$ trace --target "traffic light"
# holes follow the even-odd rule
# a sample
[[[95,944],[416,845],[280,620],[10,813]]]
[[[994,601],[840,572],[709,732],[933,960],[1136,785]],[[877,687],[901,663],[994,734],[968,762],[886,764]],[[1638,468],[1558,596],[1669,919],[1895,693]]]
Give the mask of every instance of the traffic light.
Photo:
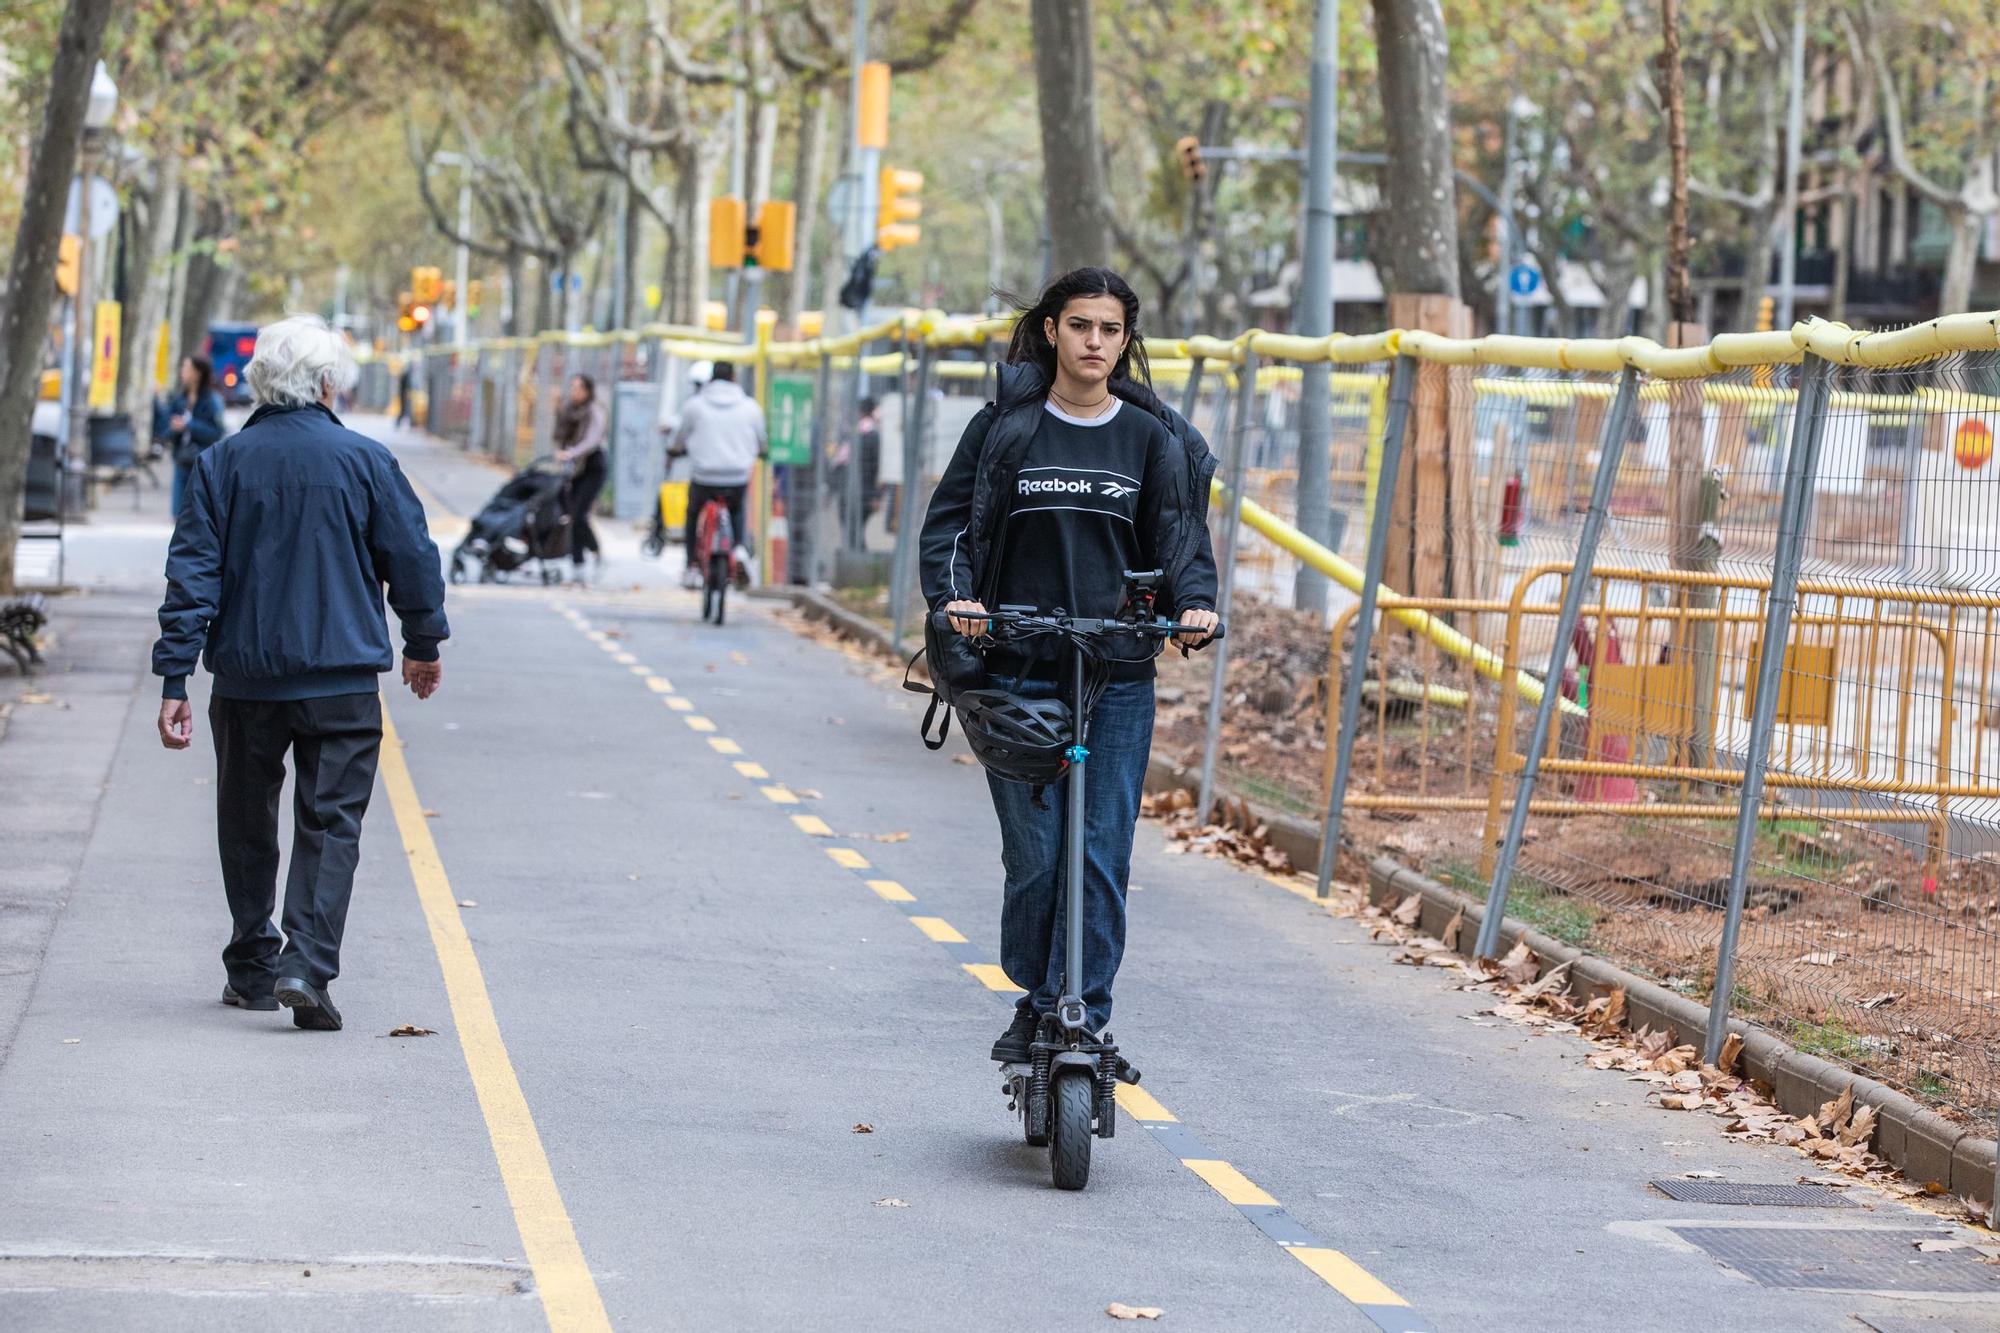
[[[1198,183],[1205,179],[1206,168],[1198,138],[1194,136],[1185,136],[1177,141],[1175,148],[1184,177],[1190,182]]]
[[[769,200],[760,205],[754,229],[750,261],[760,268],[781,272],[791,272],[794,260],[794,240],[796,224],[796,206],[790,201]]]
[[[433,306],[438,304],[443,292],[443,282],[440,269],[433,266],[419,266],[411,269],[411,292],[413,301],[418,305]]]
[[[738,269],[744,265],[746,242],[746,208],[742,199],[731,196],[714,196],[709,201],[709,267],[724,269]]]
[[[1768,295],[1760,298],[1757,320],[1757,331],[1762,332],[1771,331],[1774,326],[1775,304],[1774,299]]]
[[[923,189],[924,177],[921,172],[884,166],[881,170],[879,181],[876,245],[885,252],[919,243],[922,231],[913,221],[922,215],[922,202],[914,196]]]
[[[889,124],[890,66],[883,62],[867,62],[861,66],[859,113],[857,120],[857,137],[859,146],[865,149],[881,149],[887,147]]]
[[[454,280],[447,280],[442,282],[440,291],[434,304],[441,308],[448,309],[456,309],[456,285]]]
[[[79,290],[81,246],[80,239],[76,234],[64,233],[60,239],[56,270],[56,281],[58,289],[66,296],[75,296]]]
[[[476,316],[481,308],[482,296],[482,285],[481,280],[476,278],[468,280],[467,305],[468,313]]]

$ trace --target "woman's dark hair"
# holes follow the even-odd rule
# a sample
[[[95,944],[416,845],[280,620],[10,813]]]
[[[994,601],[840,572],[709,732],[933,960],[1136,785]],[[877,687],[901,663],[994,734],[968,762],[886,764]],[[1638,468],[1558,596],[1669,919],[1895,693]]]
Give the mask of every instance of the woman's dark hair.
[[[197,380],[196,398],[205,398],[213,391],[213,365],[207,358],[199,355],[189,355],[185,359],[195,369]]]
[[[873,396],[864,396],[857,401],[857,416],[873,416],[879,409],[879,404]]]
[[[595,401],[595,381],[591,376],[581,373],[576,373],[571,377],[574,382],[581,383],[586,391],[586,401]]]
[[[1058,356],[1043,327],[1048,319],[1059,320],[1070,300],[1101,296],[1113,297],[1123,306],[1127,339],[1125,350],[1112,369],[1111,380],[1136,379],[1151,387],[1150,370],[1142,340],[1139,298],[1127,282],[1117,273],[1104,267],[1083,267],[1056,278],[1033,304],[999,293],[1020,312],[1006,353],[1008,363],[1039,365],[1046,383],[1054,383]]]
[[[712,380],[719,380],[732,382],[736,381],[736,368],[734,363],[726,361],[715,361],[712,368]]]

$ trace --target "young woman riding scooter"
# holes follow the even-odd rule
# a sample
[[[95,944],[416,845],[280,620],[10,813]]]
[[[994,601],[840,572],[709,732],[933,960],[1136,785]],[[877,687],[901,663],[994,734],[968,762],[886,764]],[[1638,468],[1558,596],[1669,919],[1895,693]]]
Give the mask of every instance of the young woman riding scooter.
[[[1126,280],[1106,268],[1083,268],[1059,277],[1018,319],[995,397],[968,426],[932,498],[920,538],[923,592],[932,611],[944,610],[958,635],[984,637],[988,608],[1025,606],[1112,619],[1125,610],[1127,570],[1161,570],[1158,611],[1190,630],[1175,640],[1185,650],[1205,642],[1215,627],[1216,571],[1205,518],[1214,459],[1199,433],[1153,393],[1140,330],[1140,303]],[[1153,647],[1134,642],[1130,659],[1112,659],[1088,725],[1089,782],[1084,785],[1083,976],[1071,984],[1087,1006],[1089,1030],[1101,1034],[1111,1015],[1113,982],[1124,950],[1128,869],[1155,716]],[[1004,877],[1000,957],[1007,976],[1026,991],[991,1057],[1004,1064],[1026,1061],[1040,1018],[1055,1009],[1062,983],[1063,853],[1067,812],[1060,781],[1047,791],[1009,777],[989,762],[989,784],[1002,838]],[[986,687],[1032,701],[1066,697],[1068,676],[1061,645],[1038,647],[1010,641],[985,653]]]

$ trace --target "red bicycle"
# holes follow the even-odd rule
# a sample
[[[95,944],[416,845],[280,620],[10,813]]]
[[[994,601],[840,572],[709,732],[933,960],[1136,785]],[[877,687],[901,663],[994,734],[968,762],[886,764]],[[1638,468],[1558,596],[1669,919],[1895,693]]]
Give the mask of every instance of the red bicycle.
[[[720,626],[724,621],[726,593],[732,579],[736,541],[728,505],[721,496],[711,496],[703,505],[697,517],[695,552],[702,572],[702,615],[704,620]]]

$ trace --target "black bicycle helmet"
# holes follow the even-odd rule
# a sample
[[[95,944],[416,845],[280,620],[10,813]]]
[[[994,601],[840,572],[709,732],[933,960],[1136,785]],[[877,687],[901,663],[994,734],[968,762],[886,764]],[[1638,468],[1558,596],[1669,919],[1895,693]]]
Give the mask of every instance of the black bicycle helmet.
[[[1004,780],[1039,786],[1048,786],[1059,780],[1069,764],[1072,718],[1070,707],[1060,699],[1028,699],[996,689],[976,689],[960,693],[952,700],[969,748],[987,770]]]

